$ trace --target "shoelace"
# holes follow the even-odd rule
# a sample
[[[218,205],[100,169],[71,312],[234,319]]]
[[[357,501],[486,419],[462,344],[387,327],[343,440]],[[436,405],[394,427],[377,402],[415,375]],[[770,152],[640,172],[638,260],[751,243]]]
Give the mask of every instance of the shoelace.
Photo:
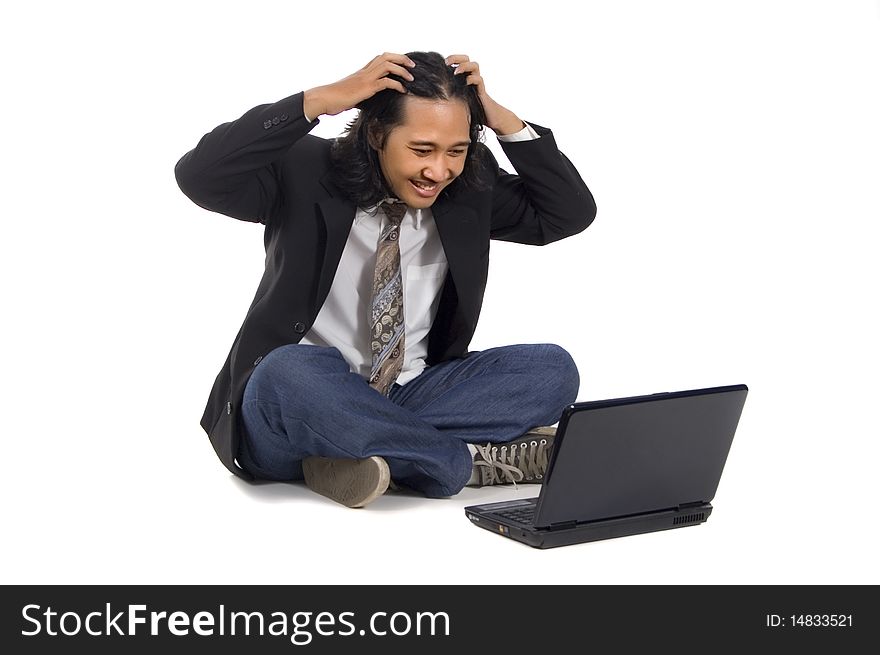
[[[524,480],[542,479],[547,467],[547,439],[542,439],[509,446],[499,446],[489,443],[484,446],[475,446],[483,461],[475,460],[474,465],[488,467],[487,478],[482,484],[487,485],[513,483],[515,487],[517,482]]]

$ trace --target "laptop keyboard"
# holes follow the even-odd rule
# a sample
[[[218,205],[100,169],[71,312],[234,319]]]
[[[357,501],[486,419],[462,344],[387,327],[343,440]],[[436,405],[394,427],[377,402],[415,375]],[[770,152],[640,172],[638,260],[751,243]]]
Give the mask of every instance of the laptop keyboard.
[[[526,525],[531,525],[533,522],[536,505],[529,505],[526,506],[496,511],[495,514],[512,521]]]

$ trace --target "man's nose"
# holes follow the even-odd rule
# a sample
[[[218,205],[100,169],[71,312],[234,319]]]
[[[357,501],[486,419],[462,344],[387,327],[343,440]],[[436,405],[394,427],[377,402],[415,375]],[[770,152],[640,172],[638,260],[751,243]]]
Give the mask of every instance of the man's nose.
[[[453,176],[452,167],[445,157],[439,157],[429,162],[423,169],[422,174],[426,179],[432,182],[442,182],[446,181]]]

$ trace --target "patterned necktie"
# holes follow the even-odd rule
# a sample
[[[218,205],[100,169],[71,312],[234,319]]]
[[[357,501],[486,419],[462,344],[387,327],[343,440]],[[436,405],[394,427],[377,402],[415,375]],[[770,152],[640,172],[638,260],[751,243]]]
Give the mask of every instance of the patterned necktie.
[[[391,386],[397,378],[402,368],[404,348],[404,306],[399,244],[400,224],[408,206],[402,202],[393,203],[385,201],[381,206],[389,220],[379,238],[372,293],[370,323],[371,331],[370,338],[372,361],[369,385],[384,395],[388,395]]]

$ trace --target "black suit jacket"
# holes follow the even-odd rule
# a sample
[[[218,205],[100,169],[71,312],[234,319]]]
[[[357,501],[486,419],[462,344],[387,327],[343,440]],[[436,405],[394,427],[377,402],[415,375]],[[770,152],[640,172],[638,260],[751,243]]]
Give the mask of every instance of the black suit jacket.
[[[240,406],[246,384],[257,363],[276,347],[301,341],[312,325],[328,293],[356,212],[356,205],[346,199],[328,178],[330,141],[307,134],[319,121],[307,122],[303,113],[303,93],[298,93],[275,103],[257,106],[234,121],[217,126],[177,162],[174,173],[181,190],[200,207],[239,219],[264,224],[265,270],[247,314],[213,386],[201,423],[222,463],[239,477],[252,478],[234,462],[241,434]],[[478,320],[487,277],[490,238],[542,245],[584,230],[597,212],[591,193],[571,163],[558,150],[551,130],[532,124],[541,137],[536,140],[501,144],[519,175],[501,171],[485,144],[478,144],[492,163],[488,190],[449,195],[446,188],[431,207],[449,266],[437,314],[429,336],[427,365],[465,355]]]

